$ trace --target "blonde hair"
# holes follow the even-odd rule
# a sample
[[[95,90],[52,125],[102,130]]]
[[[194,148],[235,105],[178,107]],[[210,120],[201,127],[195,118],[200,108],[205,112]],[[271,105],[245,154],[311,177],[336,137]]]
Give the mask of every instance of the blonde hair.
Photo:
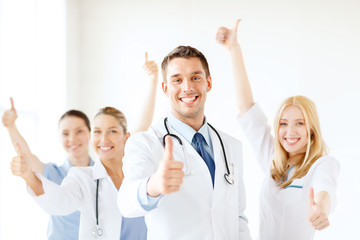
[[[101,108],[97,113],[94,118],[101,114],[113,116],[118,122],[123,129],[125,134],[127,131],[127,121],[125,115],[119,110],[115,108],[111,107],[103,107],[105,108]]]
[[[271,169],[272,178],[276,181],[279,187],[283,188],[289,185],[295,179],[305,176],[315,161],[327,153],[327,148],[322,136],[320,129],[320,124],[318,115],[315,104],[308,98],[303,96],[293,96],[284,100],[280,106],[275,116],[274,124],[275,140],[275,153]],[[293,176],[289,179],[285,179],[289,157],[288,152],[284,149],[279,140],[279,129],[280,121],[283,111],[289,106],[296,106],[302,111],[305,121],[305,126],[307,131],[308,137],[306,151],[302,160],[296,163],[297,169]]]

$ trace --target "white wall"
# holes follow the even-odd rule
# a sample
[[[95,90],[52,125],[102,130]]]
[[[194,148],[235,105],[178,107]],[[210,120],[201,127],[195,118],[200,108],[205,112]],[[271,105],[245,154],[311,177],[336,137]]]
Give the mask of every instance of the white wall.
[[[56,134],[57,117],[68,108],[78,108],[93,116],[97,109],[106,105],[114,106],[124,111],[130,123],[130,130],[135,128],[142,105],[141,99],[146,91],[147,82],[142,74],[143,52],[149,50],[149,57],[160,63],[165,55],[177,45],[192,45],[202,51],[208,58],[213,80],[213,88],[208,97],[206,114],[210,122],[221,130],[243,139],[241,132],[234,120],[236,110],[231,71],[227,54],[214,40],[215,32],[220,25],[231,26],[238,17],[244,19],[239,27],[239,38],[242,45],[249,77],[251,81],[255,99],[260,103],[271,120],[278,104],[287,96],[301,94],[308,96],[314,100],[318,107],[324,136],[331,150],[331,155],[337,158],[341,165],[338,193],[339,200],[336,211],[331,217],[331,227],[317,235],[317,239],[358,239],[360,189],[357,185],[360,179],[356,171],[360,166],[358,147],[360,89],[358,83],[360,79],[360,49],[357,45],[360,41],[360,3],[356,0],[331,1],[259,0],[250,1],[240,0],[200,0],[196,1],[134,0],[68,0],[66,8],[58,1],[0,0],[1,10],[7,5],[7,11],[1,11],[0,39],[0,112],[9,107],[8,96],[14,96],[17,104],[22,107],[19,126],[37,153],[47,160],[47,154],[59,158],[63,156]],[[5,132],[1,127],[0,134],[0,239],[23,239],[28,238],[45,239],[46,221],[38,222],[35,217],[45,219],[45,215],[25,193],[23,181],[12,176],[7,166],[13,153]],[[247,212],[253,237],[257,236],[257,202],[262,176],[245,140],[245,157],[244,162],[248,204]],[[155,119],[166,114],[168,106],[167,99],[162,94],[159,82]],[[64,34],[65,18],[61,13],[66,9],[66,51]],[[8,19],[15,24],[13,28],[6,28]],[[36,5],[39,9],[31,10]]]
[[[357,228],[360,222],[355,217],[359,212],[360,188],[351,186],[360,180],[355,171],[360,167],[360,154],[356,150],[359,144],[358,137],[360,130],[358,121],[360,114],[357,106],[360,102],[359,87],[360,72],[359,63],[360,49],[357,45],[360,41],[360,2],[355,0],[333,1],[307,0],[303,1],[287,0],[266,1],[224,0],[175,1],[155,0],[151,1],[79,0],[74,4],[77,10],[69,17],[77,16],[76,31],[68,31],[69,36],[77,36],[76,48],[73,49],[78,59],[78,82],[74,83],[78,88],[76,101],[80,107],[93,115],[98,108],[108,105],[119,107],[128,117],[131,129],[135,127],[141,107],[141,100],[146,88],[146,84],[141,75],[144,51],[149,51],[149,56],[160,64],[164,56],[177,45],[192,45],[202,51],[208,58],[213,80],[213,89],[209,95],[206,112],[209,121],[222,130],[243,139],[241,132],[234,120],[236,112],[230,64],[227,54],[214,40],[215,32],[220,25],[232,26],[236,18],[242,18],[239,28],[239,38],[242,45],[248,72],[256,101],[260,103],[271,120],[278,104],[286,97],[297,94],[306,95],[316,102],[320,116],[323,133],[332,155],[338,159],[341,165],[338,190],[339,198],[337,210],[331,217],[331,227],[317,235],[317,239],[354,239],[359,236]],[[253,237],[257,236],[257,200],[262,177],[246,142],[244,142],[246,151],[245,170],[248,204],[247,214],[249,218]],[[155,119],[167,113],[168,104],[159,87]]]
[[[66,70],[65,61],[65,6],[62,0],[55,1],[39,0],[0,0],[0,114],[10,107],[9,97],[13,96],[18,115],[17,125],[33,152],[44,162],[52,161],[60,164],[64,159],[57,132],[57,121],[60,115],[65,109],[65,74]],[[7,131],[1,124],[0,131],[0,239],[46,239],[46,231],[48,216],[32,199],[28,194],[25,187],[25,182],[20,178],[12,175],[10,169],[10,162],[15,153],[9,139]]]

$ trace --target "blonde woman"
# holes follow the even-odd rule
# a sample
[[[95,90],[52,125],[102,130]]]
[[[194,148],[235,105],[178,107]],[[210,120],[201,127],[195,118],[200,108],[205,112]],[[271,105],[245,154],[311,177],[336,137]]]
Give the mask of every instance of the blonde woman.
[[[316,230],[321,230],[329,226],[328,214],[333,211],[335,203],[335,195],[339,166],[335,159],[327,155],[326,146],[321,134],[319,120],[315,105],[311,100],[303,96],[288,97],[280,106],[275,118],[274,125],[275,137],[271,136],[270,128],[267,124],[267,120],[258,104],[254,103],[250,86],[243,61],[241,49],[237,39],[237,28],[240,20],[237,20],[234,28],[230,29],[223,27],[219,28],[216,37],[217,42],[226,47],[229,51],[232,60],[239,115],[238,120],[255,152],[257,160],[266,176],[262,187],[260,203],[260,224],[259,239],[294,240],[302,240],[313,239]]]

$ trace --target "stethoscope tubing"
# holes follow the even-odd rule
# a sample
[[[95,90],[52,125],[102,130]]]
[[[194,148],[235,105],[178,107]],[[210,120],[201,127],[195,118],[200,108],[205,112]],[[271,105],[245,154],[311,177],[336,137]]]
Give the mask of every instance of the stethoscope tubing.
[[[211,125],[212,124],[207,123],[210,128],[215,132],[220,142],[222,149],[227,173],[224,174],[224,177],[227,182],[231,185],[235,184],[234,183],[233,179],[232,181],[227,178],[231,175],[227,159],[224,145],[221,137],[217,130]],[[165,140],[166,136],[170,136],[175,138],[179,142],[181,146],[183,145],[182,140],[175,134],[171,134],[167,126],[167,123],[168,117],[164,118],[164,125],[167,132],[168,133],[163,136],[163,144],[165,147]]]

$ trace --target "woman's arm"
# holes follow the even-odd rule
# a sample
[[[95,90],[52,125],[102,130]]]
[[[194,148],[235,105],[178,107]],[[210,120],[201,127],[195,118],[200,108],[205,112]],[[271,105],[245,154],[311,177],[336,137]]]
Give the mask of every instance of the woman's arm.
[[[34,173],[31,167],[31,165],[30,161],[31,155],[29,155],[25,156],[25,154],[21,147],[18,143],[14,143],[14,147],[18,155],[18,156],[14,157],[11,163],[11,169],[12,173],[16,176],[22,177],[30,188],[31,188],[35,195],[38,196],[44,194],[43,186],[41,181]]]
[[[148,75],[151,84],[145,104],[140,120],[139,126],[137,128],[135,132],[145,131],[150,127],[153,117],[155,105],[156,93],[158,78],[158,68],[157,64],[153,61],[152,60],[148,60],[148,54],[146,51],[145,56],[145,62],[143,66],[144,69]]]
[[[15,121],[17,118],[17,112],[12,98],[10,98],[11,106],[10,110],[5,111],[2,117],[2,120],[3,124],[7,129],[11,140],[14,147],[15,149],[15,145],[17,142],[22,150],[23,157],[29,159],[31,164],[32,170],[42,174],[44,173],[44,165],[36,156],[32,154],[30,149],[26,141],[23,137],[18,130],[16,126]]]
[[[237,40],[237,31],[238,25],[241,20],[237,20],[233,29],[231,29],[224,27],[220,27],[217,32],[216,37],[217,42],[227,48],[230,54],[232,63],[234,80],[235,84],[235,88],[237,99],[237,104],[241,115],[247,112],[254,104],[252,93],[245,66],[243,59],[241,48]]]

